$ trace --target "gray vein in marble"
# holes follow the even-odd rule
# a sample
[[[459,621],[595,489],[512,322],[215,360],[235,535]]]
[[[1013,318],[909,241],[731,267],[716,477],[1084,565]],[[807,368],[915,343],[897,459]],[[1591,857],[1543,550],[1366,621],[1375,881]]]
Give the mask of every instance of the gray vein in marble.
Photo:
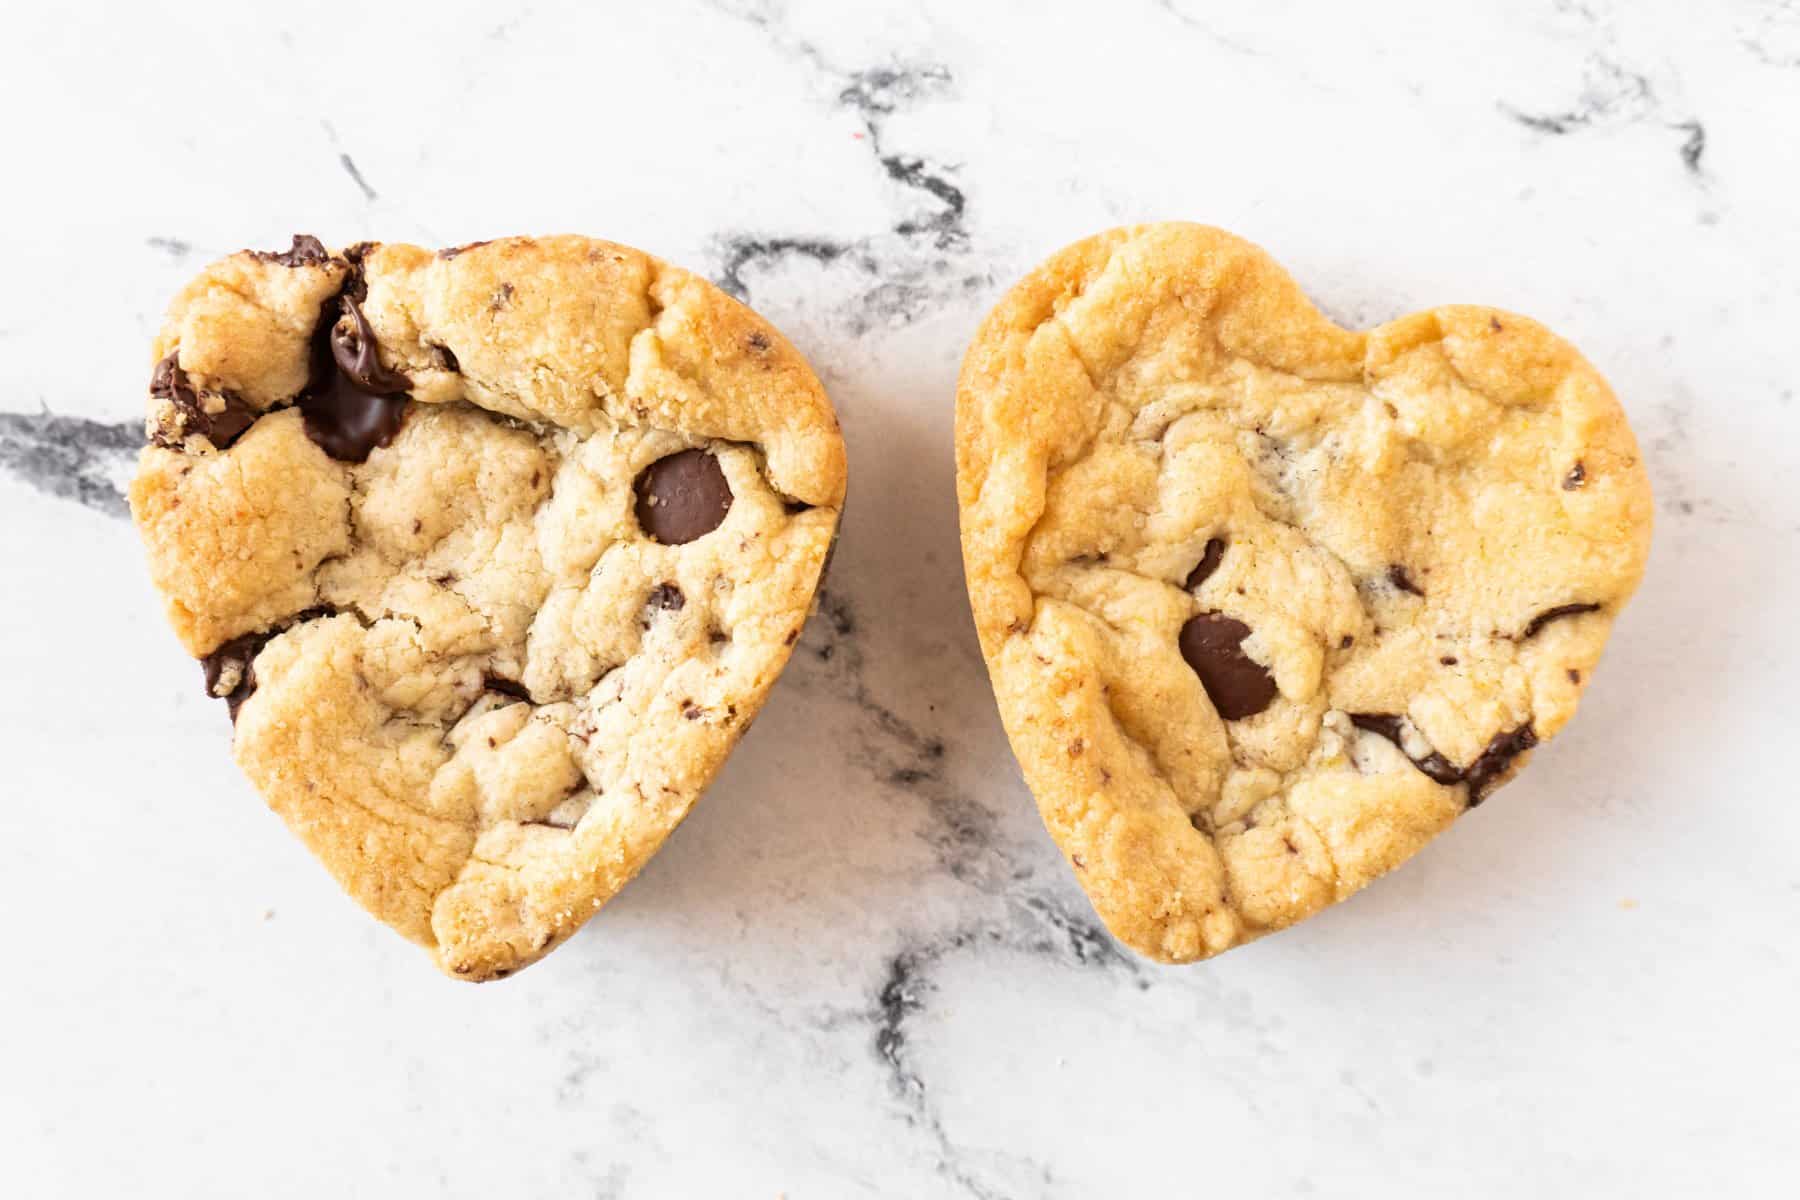
[[[569,1151],[567,1160],[583,1179],[588,1190],[581,1194],[593,1200],[623,1200],[632,1178],[632,1166],[614,1153],[598,1156],[585,1148],[575,1147]],[[652,1146],[659,1154],[665,1152],[654,1132],[654,1123],[642,1110],[629,1104],[615,1103],[604,1114],[604,1129],[620,1143],[639,1149]]]
[[[1766,65],[1781,68],[1800,68],[1800,0],[1773,0],[1762,5],[1758,27],[1753,33],[1741,36],[1740,44],[1753,56]]]
[[[106,423],[54,414],[47,410],[40,413],[0,413],[0,468],[41,492],[75,502],[106,515],[123,518],[129,514],[125,497],[116,480],[127,474],[144,439],[142,421]]]
[[[556,1095],[558,1103],[564,1106],[577,1106],[584,1097],[588,1081],[596,1075],[602,1073],[609,1064],[608,1059],[582,1049],[580,1041],[570,1041],[565,1068],[557,1084]]]
[[[180,238],[169,236],[150,236],[145,239],[147,246],[167,254],[172,260],[179,261],[185,259],[192,251],[192,244]]]
[[[923,1132],[935,1148],[937,1172],[964,1193],[980,1200],[994,1200],[1007,1194],[978,1177],[946,1129],[933,1100],[933,1093],[910,1052],[909,1023],[924,1011],[934,987],[932,973],[948,956],[985,949],[1000,949],[1048,958],[1069,968],[1126,972],[1144,990],[1150,982],[1136,962],[1126,957],[1095,922],[1073,916],[1045,897],[1028,897],[1012,906],[1014,919],[958,929],[908,944],[889,957],[870,1010],[874,1030],[872,1049],[886,1072],[890,1093],[900,1103],[906,1124]],[[1028,1164],[1040,1175],[1044,1169],[1036,1164]]]
[[[1569,107],[1547,111],[1532,111],[1502,100],[1498,105],[1500,111],[1525,128],[1550,136],[1564,136],[1602,127],[1656,121],[1685,136],[1677,148],[1685,170],[1697,179],[1704,174],[1700,164],[1707,137],[1701,121],[1690,115],[1671,120],[1668,105],[1646,72],[1626,66],[1612,51],[1615,35],[1609,16],[1589,5],[1568,0],[1561,0],[1555,8],[1574,18],[1580,35],[1596,44],[1586,58],[1580,92]]]
[[[997,890],[1011,872],[1002,855],[996,854],[996,821],[993,813],[957,789],[947,776],[947,747],[942,735],[921,728],[877,697],[869,683],[866,656],[857,641],[858,623],[847,598],[839,589],[821,589],[818,618],[808,622],[797,673],[809,682],[820,680],[863,717],[844,756],[879,782],[900,789],[924,803],[932,823],[924,837],[945,873],[984,892]]]
[[[910,930],[887,957],[863,1011],[827,1013],[818,1027],[834,1029],[846,1023],[867,1029],[870,1049],[882,1069],[905,1124],[925,1138],[937,1173],[962,1194],[985,1200],[1016,1194],[996,1187],[988,1170],[978,1170],[943,1125],[931,1083],[910,1049],[910,1031],[917,1018],[930,1010],[936,969],[950,956],[994,950],[1040,957],[1068,969],[1110,972],[1147,989],[1151,976],[1121,951],[1091,915],[1076,915],[1051,894],[1029,886],[1034,870],[1021,847],[1009,845],[1000,834],[997,814],[957,787],[950,777],[951,757],[944,738],[882,701],[870,681],[874,669],[860,642],[862,630],[850,600],[840,588],[826,588],[790,669],[800,686],[826,688],[860,718],[844,742],[843,758],[875,780],[924,803],[931,822],[922,834],[943,873],[983,897],[986,913],[948,928]],[[1009,1165],[1006,1175],[1043,1170],[1032,1163]]]
[[[1680,153],[1685,166],[1689,172],[1697,175],[1702,173],[1701,159],[1706,147],[1706,130],[1701,122],[1695,120],[1675,123],[1673,127],[1688,134],[1680,149]]]
[[[1500,103],[1499,108],[1519,124],[1538,132],[1554,135],[1564,135],[1615,120],[1626,122],[1643,118],[1655,107],[1655,95],[1648,78],[1640,73],[1628,70],[1603,54],[1590,55],[1584,74],[1582,88],[1573,105],[1560,111],[1531,113],[1505,102]]]
[[[715,247],[722,260],[715,282],[734,297],[747,301],[750,292],[742,274],[747,269],[795,259],[806,259],[824,265],[833,264],[854,250],[848,243],[816,238],[786,237],[758,237],[747,235],[734,235],[728,238],[715,239]],[[863,268],[872,271],[875,264],[865,261]]]
[[[344,170],[362,192],[367,200],[373,201],[377,198],[377,194],[363,176],[350,155],[341,151],[338,156],[340,164]]]
[[[1175,0],[1156,0],[1156,8],[1172,17],[1182,25],[1197,32],[1216,45],[1231,53],[1248,57],[1263,58],[1271,57],[1268,52],[1223,33],[1190,12]]]
[[[936,61],[895,61],[851,70],[831,63],[820,49],[788,28],[781,10],[769,4],[739,5],[714,0],[713,7],[760,30],[779,53],[799,62],[831,89],[832,103],[856,117],[876,165],[895,186],[908,207],[886,231],[847,239],[752,230],[721,233],[712,240],[712,252],[721,262],[717,282],[734,296],[748,302],[751,288],[747,273],[775,272],[796,261],[853,266],[866,280],[848,317],[851,331],[860,334],[878,326],[901,327],[923,316],[941,296],[976,289],[990,281],[985,273],[962,270],[971,241],[966,227],[967,193],[954,181],[955,167],[890,145],[886,119],[921,102],[948,96],[955,82],[949,68]]]
[[[866,140],[887,176],[902,187],[932,198],[927,205],[937,210],[920,217],[905,218],[892,231],[902,237],[925,236],[941,251],[964,248],[969,240],[962,224],[966,203],[965,194],[948,179],[949,169],[924,158],[890,151],[884,144],[883,119],[920,99],[945,94],[953,82],[949,69],[938,63],[915,63],[872,68],[851,72],[837,100],[858,113],[865,130]]]

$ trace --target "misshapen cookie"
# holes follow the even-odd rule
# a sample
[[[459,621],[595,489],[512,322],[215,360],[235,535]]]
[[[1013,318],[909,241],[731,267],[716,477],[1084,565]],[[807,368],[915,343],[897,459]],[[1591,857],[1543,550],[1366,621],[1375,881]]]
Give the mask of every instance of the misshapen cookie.
[[[304,236],[282,255],[241,253],[211,265],[176,298],[154,350],[148,436],[130,502],[173,627],[233,716],[235,758],[271,805],[359,902],[464,979],[497,979],[539,958],[614,895],[646,862],[697,799],[755,715],[799,636],[836,529],[845,483],[845,451],[830,402],[801,356],[768,323],[703,280],[627,247],[576,237],[514,238],[436,253],[404,245],[362,245],[336,253]]]
[[[1048,827],[1111,931],[1138,952],[1166,961],[1197,960],[1305,918],[1397,865],[1510,777],[1571,718],[1617,613],[1638,583],[1649,545],[1652,498],[1634,439],[1608,386],[1574,349],[1533,321],[1485,308],[1446,306],[1359,333],[1337,328],[1261,250],[1214,228],[1166,223],[1113,231],[1067,247],[1016,286],[986,320],[967,354],[959,383],[956,443],[965,571],[980,638],[1009,737]]]

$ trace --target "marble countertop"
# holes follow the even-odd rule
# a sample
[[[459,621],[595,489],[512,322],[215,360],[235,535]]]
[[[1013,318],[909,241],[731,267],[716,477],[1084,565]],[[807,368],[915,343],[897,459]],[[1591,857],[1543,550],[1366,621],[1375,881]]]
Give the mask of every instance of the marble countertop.
[[[0,1135],[11,1195],[785,1197],[1776,1194],[1798,1169],[1800,805],[1788,719],[1800,640],[1800,421],[1793,345],[1800,320],[1800,4],[1534,0],[1515,4],[889,3],[392,4],[340,11],[206,1],[177,6],[22,6],[9,13],[0,61],[9,185],[0,220],[0,563],[0,776],[6,981],[0,992]],[[700,269],[761,309],[808,353],[837,402],[852,452],[852,501],[827,597],[757,728],[662,855],[568,947],[504,985],[460,987],[353,906],[262,805],[227,757],[229,726],[159,617],[120,495],[138,440],[149,340],[170,294],[206,260],[243,246],[284,246],[291,232],[449,244],[510,232],[585,231]],[[1339,321],[1365,325],[1441,301],[1483,301],[1535,315],[1576,342],[1612,378],[1645,447],[1659,502],[1655,552],[1578,719],[1520,779],[1392,877],[1299,928],[1193,968],[1158,968],[1123,955],[1100,929],[1039,824],[996,719],[961,588],[949,443],[954,372],[973,325],[1009,282],[1054,248],[1103,226],[1167,216],[1215,222],[1264,244]]]

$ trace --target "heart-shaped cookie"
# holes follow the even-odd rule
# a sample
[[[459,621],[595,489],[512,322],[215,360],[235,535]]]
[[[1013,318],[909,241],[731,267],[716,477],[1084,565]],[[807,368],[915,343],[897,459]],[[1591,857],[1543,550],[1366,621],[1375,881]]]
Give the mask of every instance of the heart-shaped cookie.
[[[1633,436],[1607,384],[1574,349],[1534,322],[1492,309],[1446,306],[1357,333],[1330,323],[1265,253],[1225,232],[1190,224],[1164,224],[1112,231],[1064,249],[1011,290],[978,331],[960,376],[956,439],[965,570],[977,627],[1007,732],[1046,823],[1108,927],[1134,950],[1166,962],[1199,959],[1303,919],[1399,864],[1507,779],[1569,719],[1648,554],[1652,497]]]
[[[363,244],[335,254],[306,236],[283,254],[240,253],[210,266],[176,298],[154,352],[149,433],[130,501],[173,627],[235,719],[234,756],[262,794],[358,901],[464,979],[497,979],[535,960],[576,929],[639,870],[693,805],[755,715],[798,639],[837,526],[846,473],[844,448],[830,402],[802,357],[768,323],[703,280],[627,247],[577,237],[513,238],[433,254],[412,246]]]

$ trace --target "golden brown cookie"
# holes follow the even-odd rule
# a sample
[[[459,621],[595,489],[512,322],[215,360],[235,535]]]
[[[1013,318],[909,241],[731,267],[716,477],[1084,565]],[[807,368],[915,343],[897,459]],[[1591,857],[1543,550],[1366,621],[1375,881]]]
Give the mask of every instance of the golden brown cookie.
[[[690,809],[758,710],[799,636],[836,529],[845,486],[845,452],[831,404],[803,358],[767,322],[702,279],[624,246],[578,237],[512,238],[434,253],[408,245],[365,244],[335,253],[303,236],[283,255],[239,253],[210,266],[176,297],[154,351],[148,435],[130,502],[173,627],[235,719],[234,756],[265,798],[358,901],[464,979],[496,979],[534,961],[575,930],[638,871]]]
[[[1200,959],[1307,917],[1396,866],[1509,777],[1568,721],[1646,561],[1652,512],[1649,484],[1627,421],[1603,378],[1570,346],[1533,321],[1487,308],[1445,306],[1355,333],[1326,320],[1266,253],[1218,229],[1175,223],[1115,230],[1065,248],[1013,288],[984,323],[967,354],[959,382],[956,440],[965,570],[980,639],[1007,731],[1046,824],[1109,928],[1136,951],[1167,962]]]

